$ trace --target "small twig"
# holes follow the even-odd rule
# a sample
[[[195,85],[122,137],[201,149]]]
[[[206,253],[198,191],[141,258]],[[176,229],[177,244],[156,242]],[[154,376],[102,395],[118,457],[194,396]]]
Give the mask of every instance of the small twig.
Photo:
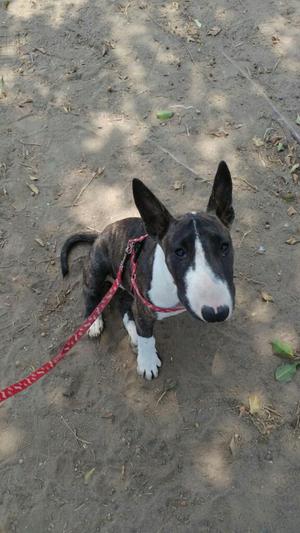
[[[185,47],[189,55],[192,62],[193,63],[195,63],[195,61],[190,50],[188,46]]]
[[[30,112],[26,114],[21,116],[22,117],[17,118],[16,120],[11,122],[12,125],[14,122],[18,122],[23,120],[33,115],[33,114],[34,113]]]
[[[74,511],[78,511],[79,510],[86,505],[86,502],[83,502],[77,506],[74,510]]]
[[[190,136],[190,133],[189,128],[187,124],[185,124],[185,127],[187,136]]]
[[[33,52],[37,52],[36,51],[42,54],[43,55],[50,56],[48,57],[53,57],[64,60],[67,60],[67,58],[59,55],[57,54],[50,53],[40,48],[35,47],[33,50]]]
[[[60,417],[63,422],[73,435],[76,438],[77,442],[88,445],[92,444],[92,442],[87,441],[78,437],[76,430],[73,430],[69,424],[68,423],[63,416],[62,414]]]
[[[251,233],[252,230],[251,229],[247,231],[243,234],[243,235],[240,241],[240,242],[237,247],[240,248],[243,242],[247,235]]]
[[[158,399],[156,405],[158,405],[162,400],[167,393],[167,390],[165,390]]]
[[[102,175],[105,169],[105,167],[104,167],[100,170],[98,169],[93,175],[89,181],[85,184],[75,198],[72,204],[72,206],[77,206],[78,204],[78,200],[96,177],[98,177]]]
[[[283,416],[277,411],[271,407],[269,406],[264,406],[264,409],[269,412],[281,418],[283,418]]]
[[[248,73],[239,66],[237,62],[227,55],[222,49],[221,52],[226,59],[250,82],[255,89],[258,95],[262,96],[266,101],[280,120],[285,126],[289,131],[292,137],[300,144],[300,134],[298,133],[290,122],[279,110],[273,103],[262,86],[253,80]]]
[[[176,382],[170,381],[170,382],[166,384],[165,388],[160,396],[157,401],[156,406],[160,403],[167,393],[175,389],[176,385]]]
[[[125,478],[125,464],[122,465],[121,474],[121,479],[124,480]]]
[[[148,138],[149,139],[145,139],[150,143],[154,145],[161,151],[165,153],[170,157],[178,164],[182,166],[187,170],[197,177],[197,179],[201,180],[203,182],[210,182],[211,180],[212,179],[207,179],[200,177],[198,173],[193,169],[181,161],[173,154],[168,150],[160,145],[154,141]]]
[[[234,178],[238,179],[248,185],[248,187],[250,187],[253,191],[258,192],[258,190],[257,186],[256,186],[252,184],[246,179],[242,177],[238,176]]]
[[[191,105],[189,106],[188,106],[181,104],[177,104],[175,105],[168,106],[171,108],[182,108],[186,110],[192,109],[195,107]]]
[[[279,57],[274,66],[272,70],[272,73],[274,73],[278,66],[281,60],[281,57]]]
[[[264,285],[266,284],[264,283],[259,281],[246,276],[245,274],[241,273],[238,274],[242,277],[243,281],[244,280],[250,283],[251,283],[263,286]]]
[[[27,142],[20,140],[17,141],[23,145],[27,146],[28,145],[37,146],[41,146],[41,144],[37,143]]]

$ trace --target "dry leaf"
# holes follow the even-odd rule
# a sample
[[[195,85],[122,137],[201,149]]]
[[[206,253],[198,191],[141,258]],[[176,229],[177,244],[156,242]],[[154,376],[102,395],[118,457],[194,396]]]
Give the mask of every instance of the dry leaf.
[[[252,140],[253,142],[256,147],[260,147],[264,146],[264,142],[261,138],[255,137],[254,136]]]
[[[221,31],[223,29],[219,28],[221,27],[215,26],[211,28],[207,31],[207,35],[210,36],[214,36],[218,35]]]
[[[107,413],[103,413],[101,416],[101,418],[107,419],[114,420],[114,414],[111,412],[105,412]]]
[[[32,175],[29,177],[31,181],[38,181],[38,177]]]
[[[294,184],[298,184],[299,182],[299,178],[298,174],[294,173],[293,175],[292,173],[292,177]]]
[[[18,104],[19,107],[22,108],[28,103],[32,103],[34,101],[30,98],[29,98],[27,99],[26,99]]]
[[[235,456],[237,451],[240,446],[241,442],[241,438],[239,434],[235,433],[232,437],[229,444],[229,448],[232,455],[233,456]]]
[[[46,54],[46,50],[45,49],[41,47],[42,48],[37,47],[33,49],[33,52],[36,52],[37,51],[43,54],[44,55]]]
[[[286,242],[286,244],[290,245],[294,245],[300,242],[299,240],[298,240],[293,236],[292,236],[284,242]]]
[[[184,183],[180,181],[176,181],[173,185],[173,189],[176,191],[181,189],[182,190],[183,190],[185,185],[184,184]]]
[[[281,194],[281,198],[285,201],[289,203],[295,200],[296,199],[295,194],[292,193],[292,192],[289,192]]]
[[[295,163],[297,164],[294,164],[290,170],[291,175],[292,174],[298,169],[299,169],[300,166],[299,163]]]
[[[296,121],[295,121],[297,125],[300,125],[300,116],[298,113],[297,116]]]
[[[93,468],[86,472],[84,476],[84,483],[87,484],[91,478],[94,473],[96,469],[94,466]]]
[[[108,54],[109,48],[107,44],[105,43],[104,42],[102,49],[102,57],[103,57]]]
[[[264,302],[272,302],[274,301],[272,296],[268,293],[266,291],[262,290],[261,293],[261,297]]]
[[[41,247],[45,247],[45,245],[43,241],[41,241],[43,240],[39,238],[35,238],[35,240]]]
[[[259,412],[263,408],[263,404],[262,399],[259,395],[255,394],[251,394],[248,399],[249,405],[249,411],[252,415]]]
[[[274,35],[273,37],[272,35],[272,44],[273,46],[277,45],[280,41],[280,38],[278,36]]]
[[[26,183],[28,187],[34,195],[38,195],[39,194],[39,190],[38,187],[33,184],[27,183]]]
[[[295,215],[296,213],[297,215],[297,213],[296,209],[292,206],[290,206],[287,211],[288,216],[291,217]]]
[[[7,95],[5,88],[5,85],[3,76],[1,76],[0,83],[0,98],[2,97],[6,97]]]
[[[229,132],[221,128],[217,130],[213,130],[209,132],[209,135],[214,136],[219,138],[223,137],[227,137],[229,134]]]
[[[247,410],[245,406],[243,405],[242,404],[239,408],[239,415],[240,417],[245,415],[246,413],[247,415]]]

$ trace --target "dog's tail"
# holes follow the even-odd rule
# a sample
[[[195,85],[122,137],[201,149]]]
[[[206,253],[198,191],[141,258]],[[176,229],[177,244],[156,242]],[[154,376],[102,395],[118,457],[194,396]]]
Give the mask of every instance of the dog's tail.
[[[62,274],[64,278],[69,273],[68,260],[68,256],[70,251],[74,245],[81,242],[93,244],[97,237],[98,237],[99,233],[93,232],[83,232],[85,233],[80,233],[72,235],[67,239],[63,245],[60,256]]]

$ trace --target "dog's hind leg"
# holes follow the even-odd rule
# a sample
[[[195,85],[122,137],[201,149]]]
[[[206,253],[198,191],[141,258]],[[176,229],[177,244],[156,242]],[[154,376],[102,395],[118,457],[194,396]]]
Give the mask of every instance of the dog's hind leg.
[[[119,306],[124,325],[128,333],[133,350],[137,351],[138,338],[137,333],[136,327],[133,315],[132,310],[133,297],[128,293],[124,290],[121,290],[119,297]]]
[[[104,296],[109,287],[106,281],[106,277],[110,274],[110,270],[108,264],[105,253],[101,249],[101,242],[96,242],[91,251],[88,265],[84,272],[84,289],[83,289],[85,304],[85,317],[88,317]],[[103,330],[104,326],[102,315],[100,315],[92,325],[89,330],[88,334],[92,338],[100,336]]]

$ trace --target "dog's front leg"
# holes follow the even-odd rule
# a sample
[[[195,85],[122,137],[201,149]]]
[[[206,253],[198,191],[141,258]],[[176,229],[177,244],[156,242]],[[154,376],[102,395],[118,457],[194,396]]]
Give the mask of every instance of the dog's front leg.
[[[161,366],[161,361],[157,354],[153,332],[155,319],[154,315],[138,302],[135,302],[133,308],[137,333],[138,343],[137,370],[138,374],[149,380],[158,376],[159,367]]]

